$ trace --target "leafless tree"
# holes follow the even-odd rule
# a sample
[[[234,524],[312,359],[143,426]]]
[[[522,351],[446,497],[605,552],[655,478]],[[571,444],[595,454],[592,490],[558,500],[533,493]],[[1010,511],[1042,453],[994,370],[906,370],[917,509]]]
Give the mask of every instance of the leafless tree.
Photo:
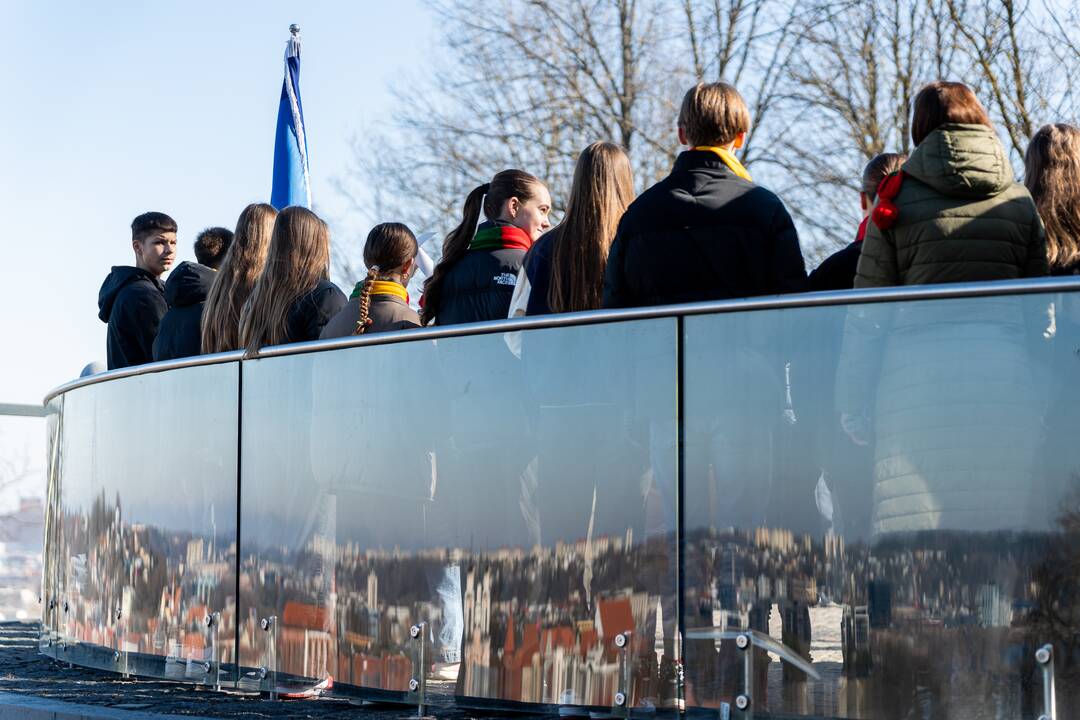
[[[400,109],[389,129],[354,142],[356,164],[338,186],[347,195],[363,180],[375,193],[360,203],[379,208],[380,220],[395,217],[421,228],[448,230],[456,221],[466,192],[503,167],[522,167],[544,179],[552,190],[557,212],[568,194],[577,153],[592,141],[609,140],[620,143],[630,153],[639,190],[667,174],[678,148],[675,122],[682,93],[696,80],[723,78],[736,83],[751,105],[756,131],[743,156],[749,166],[764,154],[768,129],[792,52],[801,9],[795,0],[684,0],[680,7],[662,0],[501,0],[497,2],[430,0],[445,32],[445,55],[428,78],[395,88]]]
[[[538,0],[428,0],[444,31],[444,44],[427,77],[395,87],[400,110],[388,126],[360,137],[354,144],[354,164],[338,186],[372,222],[392,219],[444,233],[457,222],[464,195],[499,169],[516,165],[547,180],[558,208],[567,196],[577,152],[595,140],[614,140],[629,150],[640,190],[668,172],[677,148],[675,121],[682,94],[694,81],[722,79],[735,83],[750,105],[754,125],[742,158],[758,180],[781,195],[797,219],[807,254],[818,257],[850,239],[858,220],[857,182],[865,161],[882,151],[910,152],[910,105],[921,84],[944,77],[970,82],[991,111],[1018,168],[1029,137],[1042,123],[1075,117],[1075,83],[1080,82],[1080,11],[1060,0]],[[369,198],[355,196],[357,186],[372,188]]]

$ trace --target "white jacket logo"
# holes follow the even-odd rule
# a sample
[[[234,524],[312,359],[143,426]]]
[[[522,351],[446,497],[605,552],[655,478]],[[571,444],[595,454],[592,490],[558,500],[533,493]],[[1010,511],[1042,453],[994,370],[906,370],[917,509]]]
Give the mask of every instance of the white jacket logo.
[[[494,283],[501,285],[516,286],[517,278],[516,274],[510,273],[503,273],[494,277]]]

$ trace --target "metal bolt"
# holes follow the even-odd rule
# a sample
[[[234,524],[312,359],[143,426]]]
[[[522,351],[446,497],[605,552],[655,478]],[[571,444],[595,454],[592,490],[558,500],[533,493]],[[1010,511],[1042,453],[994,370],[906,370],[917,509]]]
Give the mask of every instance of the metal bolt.
[[[750,636],[747,634],[739,634],[735,639],[736,644],[737,648],[741,650],[745,650],[749,647],[751,643]]]
[[[209,628],[213,627],[215,622],[213,614],[207,614],[204,619],[205,625]]]
[[[116,611],[115,616],[116,620],[122,619],[121,618],[122,614],[122,610],[123,609],[119,608]]]
[[[260,622],[261,628],[265,631],[269,631],[273,623],[272,618],[263,618]]]
[[[739,710],[744,711],[750,706],[750,699],[747,695],[741,694],[735,698],[735,705]]]
[[[621,648],[625,647],[628,642],[628,633],[619,633],[615,638],[615,643],[616,647]]]
[[[1052,658],[1052,653],[1053,649],[1051,644],[1047,644],[1037,650],[1035,654],[1036,662],[1041,665],[1045,665],[1051,662]]]
[[[411,692],[415,692],[419,689],[420,683],[416,678],[411,678],[409,682],[409,688]]]
[[[409,632],[410,636],[415,639],[420,637],[421,633],[421,629],[420,625],[411,625]]]
[[[258,670],[258,675],[260,680],[265,679],[267,672],[266,668],[262,667],[261,666]]]
[[[50,600],[48,604],[48,609],[51,610],[55,608],[56,607],[56,603],[55,599],[50,599]]]
[[[69,611],[69,605],[67,601],[65,601],[63,605],[63,612],[66,613]]]
[[[118,662],[120,661],[121,653],[118,651],[114,651],[114,662]]]
[[[614,697],[614,701],[615,705],[619,707],[623,707],[626,703],[626,695],[621,691],[616,693]]]
[[[204,662],[203,665],[205,673],[209,674],[211,670],[211,663],[209,662]]]

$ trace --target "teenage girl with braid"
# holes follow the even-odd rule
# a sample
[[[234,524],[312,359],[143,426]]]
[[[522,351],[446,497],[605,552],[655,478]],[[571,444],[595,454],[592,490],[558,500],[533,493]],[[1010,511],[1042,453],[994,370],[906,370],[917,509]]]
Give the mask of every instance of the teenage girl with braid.
[[[506,318],[524,256],[534,243],[550,226],[548,218],[551,206],[550,193],[542,182],[525,171],[510,169],[497,173],[490,183],[476,187],[466,198],[462,223],[445,238],[442,256],[431,277],[425,282],[421,314],[422,323],[444,325]],[[482,210],[486,221],[477,226]]]
[[[367,277],[356,284],[348,302],[326,326],[321,335],[322,339],[414,328],[420,326],[419,315],[410,307],[406,286],[414,269],[418,246],[415,236],[406,225],[398,223],[384,223],[374,227],[368,235],[363,252],[364,261],[368,268]]]

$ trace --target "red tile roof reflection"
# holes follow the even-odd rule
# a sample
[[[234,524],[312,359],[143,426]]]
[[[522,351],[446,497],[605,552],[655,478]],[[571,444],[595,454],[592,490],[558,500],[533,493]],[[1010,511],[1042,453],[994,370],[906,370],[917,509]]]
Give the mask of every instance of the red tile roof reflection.
[[[282,622],[284,626],[323,631],[329,629],[329,613],[327,608],[288,600],[285,604],[282,615]]]

